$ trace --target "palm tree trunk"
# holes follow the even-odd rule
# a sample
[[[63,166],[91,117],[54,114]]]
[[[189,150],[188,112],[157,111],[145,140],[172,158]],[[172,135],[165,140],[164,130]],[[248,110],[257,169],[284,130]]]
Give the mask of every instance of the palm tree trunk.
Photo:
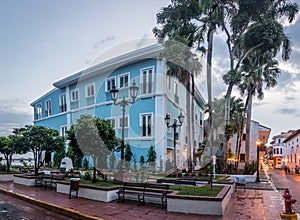
[[[212,124],[213,120],[212,113],[212,75],[211,71],[212,63],[212,57],[213,41],[213,37],[215,29],[215,27],[212,23],[209,28],[208,35],[208,40],[207,38],[208,43],[207,60],[207,83],[208,103],[209,116],[208,121],[208,135],[209,139],[208,143],[210,148],[210,159],[212,162],[213,151],[212,153],[213,141],[213,133]],[[212,166],[211,169],[212,171]]]
[[[246,135],[245,152],[245,161],[246,165],[249,164],[249,160],[250,146],[250,140],[251,124],[252,106],[252,93],[250,90],[248,93],[248,103],[247,107],[246,130]]]
[[[191,149],[191,124],[193,124],[192,116],[191,115],[190,91],[190,87],[188,84],[186,92],[186,100],[187,118],[187,131],[186,129],[187,135],[187,159],[188,171],[191,171],[190,168]],[[190,84],[189,80],[187,83]],[[190,123],[191,121],[192,123]]]

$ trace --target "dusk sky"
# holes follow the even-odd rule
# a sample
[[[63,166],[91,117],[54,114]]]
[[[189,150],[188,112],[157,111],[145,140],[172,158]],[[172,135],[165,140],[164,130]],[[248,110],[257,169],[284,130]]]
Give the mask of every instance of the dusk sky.
[[[0,56],[1,69],[0,94],[0,136],[9,135],[12,128],[21,127],[32,123],[33,109],[29,104],[53,88],[52,83],[59,80],[84,68],[98,56],[115,46],[130,41],[153,37],[152,29],[156,24],[156,15],[161,8],[169,4],[170,0],[126,0],[122,1],[114,0],[107,1],[101,0],[51,0],[46,1],[34,0],[21,1],[17,0],[0,0],[0,24],[1,28],[0,41],[1,45]],[[299,15],[297,21],[286,28],[286,32],[292,41],[293,54],[288,62],[283,62],[279,58],[282,71],[277,87],[265,92],[265,97],[262,101],[254,100],[253,119],[272,129],[271,137],[287,130],[300,128],[300,33]],[[222,83],[221,73],[227,72],[229,67],[222,55],[228,56],[221,40],[222,34],[219,32],[215,43],[213,68],[214,76],[215,97],[227,88]]]

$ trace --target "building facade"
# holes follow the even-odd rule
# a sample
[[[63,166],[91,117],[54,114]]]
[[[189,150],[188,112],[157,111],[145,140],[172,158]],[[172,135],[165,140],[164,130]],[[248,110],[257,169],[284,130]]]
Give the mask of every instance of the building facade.
[[[284,142],[287,137],[291,135],[294,131],[290,130],[292,131],[285,132],[281,132],[281,134],[273,136],[271,143],[272,149],[272,159],[274,163],[275,168],[281,169],[286,165],[285,163],[286,145]]]
[[[265,126],[260,124],[259,122],[252,120],[251,119],[251,123],[250,134],[247,134],[250,136],[249,157],[249,163],[253,163],[253,162],[257,161],[257,152],[258,148],[256,144],[257,138],[258,140],[259,138],[263,145],[267,143],[271,130],[271,129]],[[246,128],[244,128],[240,152],[239,164],[239,168],[243,168],[245,166],[246,156]],[[231,151],[237,155],[239,142],[237,139],[238,137],[239,136],[235,135],[230,139],[231,147]],[[260,160],[264,156],[264,152],[259,152],[259,158]]]
[[[286,137],[286,138],[283,142],[283,143],[285,146],[284,162],[290,169],[292,171],[294,171],[296,166],[300,167],[300,129],[297,129],[290,133],[290,135]]]
[[[205,103],[204,99],[196,87],[194,98],[189,94],[182,83],[176,78],[167,75],[167,65],[160,55],[164,48],[159,44],[154,44],[112,58],[94,65],[84,70],[53,83],[55,88],[31,103],[34,110],[34,125],[42,125],[59,131],[61,135],[65,135],[67,130],[72,126],[81,115],[87,114],[107,120],[115,129],[117,137],[121,137],[122,125],[122,108],[113,104],[110,92],[113,88],[119,89],[119,98],[130,99],[129,88],[134,81],[139,88],[137,99],[133,104],[126,106],[124,122],[124,141],[129,143],[137,162],[142,154],[147,160],[147,152],[152,145],[157,155],[157,165],[166,166],[167,161],[174,161],[174,130],[166,126],[164,118],[169,114],[173,123],[181,113],[186,116],[192,112],[191,117],[186,117],[181,127],[177,128],[176,155],[177,167],[186,167],[187,158],[203,140],[203,126]],[[189,139],[195,140],[189,146]],[[117,153],[118,158],[121,153]],[[190,99],[188,103],[187,97]]]

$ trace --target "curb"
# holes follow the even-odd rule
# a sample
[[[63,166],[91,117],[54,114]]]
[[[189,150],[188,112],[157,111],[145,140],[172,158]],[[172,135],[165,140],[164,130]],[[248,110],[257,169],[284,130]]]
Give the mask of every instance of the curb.
[[[86,214],[81,213],[78,211],[68,208],[61,207],[51,203],[45,202],[41,200],[36,199],[23,195],[7,190],[0,188],[0,193],[6,194],[11,196],[22,200],[41,207],[54,212],[76,219],[85,220],[104,220],[104,219]]]

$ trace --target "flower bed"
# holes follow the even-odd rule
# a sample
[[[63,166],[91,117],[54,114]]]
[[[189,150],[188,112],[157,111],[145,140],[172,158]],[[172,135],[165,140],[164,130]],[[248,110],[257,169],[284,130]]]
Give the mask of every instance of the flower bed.
[[[119,190],[119,186],[111,187],[106,187],[92,186],[83,184],[79,184],[78,198],[79,197],[100,201],[105,202],[110,202],[117,199],[117,193],[115,193]],[[70,182],[64,181],[61,181],[57,182],[57,187],[56,191],[60,193],[62,193],[69,194],[70,190]]]
[[[176,191],[167,195],[167,210],[170,212],[189,213],[193,214],[210,215],[215,215],[220,216],[224,215],[225,210],[230,200],[231,196],[230,190],[231,186],[224,186],[222,190],[218,194],[216,197],[206,196],[193,196],[181,195],[177,195],[178,192]]]

